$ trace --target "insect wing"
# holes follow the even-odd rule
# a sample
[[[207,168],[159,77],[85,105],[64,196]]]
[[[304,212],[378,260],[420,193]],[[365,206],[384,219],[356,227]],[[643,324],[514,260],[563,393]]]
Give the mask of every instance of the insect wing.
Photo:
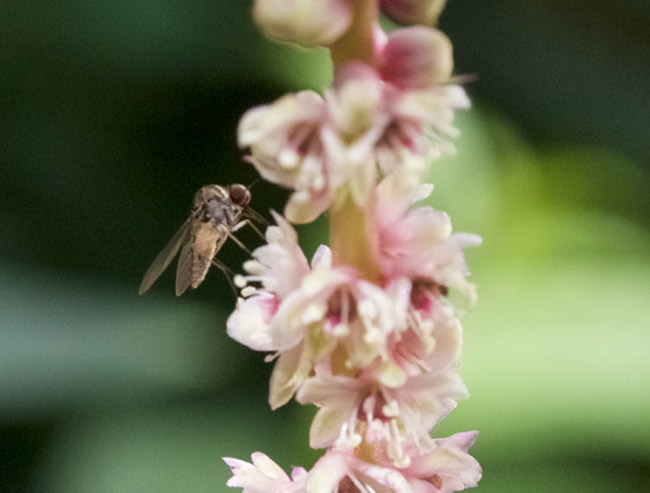
[[[148,291],[149,289],[169,265],[179,250],[182,244],[188,240],[191,230],[192,220],[191,216],[179,229],[154,260],[144,276],[140,286],[138,294],[141,295]]]
[[[193,264],[193,248],[192,241],[188,241],[183,246],[179,255],[176,274],[175,291],[176,296],[180,296],[188,289],[192,282]]]

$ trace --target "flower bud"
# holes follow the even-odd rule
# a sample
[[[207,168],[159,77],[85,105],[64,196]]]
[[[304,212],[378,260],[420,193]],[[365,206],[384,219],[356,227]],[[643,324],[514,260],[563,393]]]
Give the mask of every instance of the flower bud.
[[[253,11],[254,19],[267,35],[280,41],[296,43],[306,46],[327,45],[339,38],[349,27],[351,20],[351,8],[349,0],[256,0]]]
[[[439,16],[445,5],[446,0],[381,0],[381,7],[385,14],[397,23],[404,25],[418,24],[429,25],[435,25]]]
[[[443,33],[435,29],[422,26],[414,26],[395,31],[390,34],[387,42],[379,58],[379,70],[383,79],[403,89],[426,89],[445,82],[449,79],[453,69],[453,51],[451,42]]]

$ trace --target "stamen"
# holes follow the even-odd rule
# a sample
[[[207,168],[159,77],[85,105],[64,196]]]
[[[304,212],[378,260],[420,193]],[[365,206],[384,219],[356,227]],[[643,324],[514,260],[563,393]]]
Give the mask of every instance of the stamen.
[[[390,418],[394,418],[398,416],[399,416],[399,405],[397,401],[395,400],[391,400],[386,404],[382,407],[382,411],[385,416]]]
[[[306,324],[317,322],[322,320],[327,310],[327,305],[324,303],[311,303],[304,311],[302,315],[301,320]]]
[[[297,191],[292,195],[292,199],[298,202],[304,203],[309,202],[310,198],[309,192],[305,191]]]
[[[364,299],[357,303],[359,314],[365,318],[371,319],[377,317],[377,312],[376,308],[373,303],[368,300]]]
[[[249,275],[251,276],[246,276],[246,279],[248,283],[253,282],[257,282],[261,283],[264,281],[264,277],[263,276],[253,275]]]
[[[366,332],[363,337],[364,342],[368,344],[373,344],[381,340],[381,332],[374,327],[366,323]]]
[[[344,450],[348,449],[352,449],[357,447],[361,444],[362,439],[361,435],[352,431],[348,423],[344,423],[341,428],[339,436],[337,439],[335,444],[336,448]]]
[[[279,243],[284,240],[284,235],[279,227],[275,226],[269,226],[266,231],[266,237],[268,243]]]
[[[325,185],[325,180],[322,174],[317,174],[313,179],[312,186],[313,190],[318,191],[320,191],[324,189]]]
[[[407,455],[405,455],[401,444],[403,439],[397,426],[397,420],[390,420],[390,428],[392,437],[388,449],[388,454],[393,460],[396,467],[401,468],[407,468],[411,463],[411,458]]]
[[[400,451],[400,458],[394,460],[394,463],[397,468],[401,468],[402,469],[407,467],[411,465],[411,459],[408,455],[404,455],[403,451]]]
[[[257,290],[255,287],[251,286],[247,286],[241,290],[241,295],[245,298],[247,298],[253,294],[257,292]]]
[[[292,149],[283,149],[278,156],[278,160],[281,167],[288,170],[293,169],[297,167],[300,161],[300,156]]]
[[[373,395],[369,395],[364,401],[361,407],[364,413],[365,411],[365,418],[367,423],[372,423],[374,419],[374,409],[376,405],[376,397]]]
[[[245,287],[247,286],[247,282],[246,277],[243,276],[239,274],[238,274],[234,277],[233,281],[236,287],[240,288],[240,289]]]
[[[433,330],[435,325],[433,320],[429,319],[422,319],[420,325],[421,330],[423,334],[430,334]]]
[[[251,274],[256,275],[262,275],[266,271],[266,267],[257,260],[249,260],[244,262],[243,266],[244,270],[245,270]]]
[[[332,332],[335,337],[346,337],[350,334],[350,330],[348,325],[341,323],[339,324],[338,324],[334,327]]]

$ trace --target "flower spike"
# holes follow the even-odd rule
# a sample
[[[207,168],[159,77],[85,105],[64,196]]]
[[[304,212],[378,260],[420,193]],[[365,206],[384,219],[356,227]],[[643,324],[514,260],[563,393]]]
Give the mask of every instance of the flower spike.
[[[282,215],[272,212],[275,223],[266,230],[266,244],[254,250],[234,284],[241,289],[237,307],[226,322],[229,336],[254,350],[267,353],[266,361],[274,364],[269,389],[269,405],[274,410],[292,399],[317,408],[310,431],[310,446],[325,452],[310,470],[295,467],[290,476],[262,452],[254,452],[250,462],[226,458],[233,475],[226,485],[243,489],[244,493],[450,493],[476,486],[482,475],[480,464],[468,452],[477,432],[461,432],[446,438],[432,438],[436,425],[469,394],[458,372],[462,343],[461,308],[451,301],[459,298],[469,308],[477,297],[465,261],[464,249],[482,243],[478,235],[454,232],[449,214],[417,203],[429,197],[434,187],[422,181],[430,164],[443,154],[453,153],[459,132],[454,126],[455,111],[471,106],[465,92],[453,76],[453,49],[450,39],[433,27],[446,1],[442,0],[255,0],[253,15],[266,34],[279,41],[330,48],[334,70],[332,86],[322,92],[302,91],[249,110],[239,122],[238,143],[248,154],[247,159],[264,179],[292,191]],[[294,224],[311,222],[323,213],[329,215],[330,245],[321,245],[309,262],[300,246]],[[386,34],[379,25],[380,11],[407,27]]]

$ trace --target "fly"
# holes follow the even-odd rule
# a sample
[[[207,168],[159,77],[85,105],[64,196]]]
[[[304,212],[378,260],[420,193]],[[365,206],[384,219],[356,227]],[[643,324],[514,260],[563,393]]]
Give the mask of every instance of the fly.
[[[216,266],[228,276],[231,270],[215,257],[228,238],[230,238],[243,249],[248,252],[247,248],[231,234],[247,224],[262,235],[252,220],[265,225],[264,219],[248,206],[251,198],[250,190],[242,184],[233,184],[229,186],[213,185],[205,185],[195,193],[193,210],[189,217],[154,260],[144,276],[139,288],[139,295],[144,294],[154,283],[169,265],[180,250],[176,274],[175,291],[177,297],[181,295],[191,286],[194,290],[202,283],[211,265]]]

